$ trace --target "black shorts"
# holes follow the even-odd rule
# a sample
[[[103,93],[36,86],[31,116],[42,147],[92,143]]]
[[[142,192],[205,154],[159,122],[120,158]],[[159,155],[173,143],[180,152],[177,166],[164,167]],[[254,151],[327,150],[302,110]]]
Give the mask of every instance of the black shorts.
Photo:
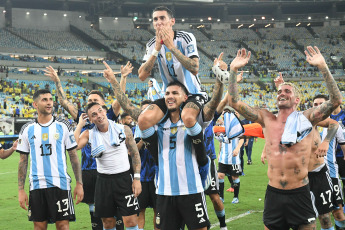
[[[325,164],[324,167],[318,172],[309,172],[308,174],[310,190],[313,195],[312,198],[314,198],[315,202],[316,209],[319,215],[322,215],[328,213],[332,211],[334,207],[333,202],[333,186],[332,181],[329,175],[327,166]]]
[[[338,169],[341,180],[345,180],[345,161],[343,157],[336,157],[336,160],[339,168]]]
[[[310,192],[309,185],[304,186],[296,189],[288,190],[283,190],[272,187],[269,184],[266,191],[263,218],[263,221],[266,227],[271,230],[279,230],[298,229],[299,226],[304,225],[308,225],[316,220],[316,216],[315,207],[312,201]]]
[[[197,229],[211,226],[208,218],[206,202],[204,193],[197,193],[197,194],[174,196],[167,196],[157,195],[157,207],[156,224],[158,229],[167,230],[173,230],[180,229],[182,222],[185,223],[188,229]]]
[[[190,96],[189,94],[187,101],[182,104],[181,108],[183,109],[184,106],[189,102],[191,102],[195,104],[199,107],[200,111],[203,107],[205,103],[206,105],[207,99],[203,95],[195,94],[191,94]],[[164,114],[167,114],[167,108],[165,102],[165,98],[161,98],[156,100],[151,104],[154,104],[158,106]]]
[[[330,178],[332,179],[333,187],[333,203],[337,208],[340,205],[344,206],[343,198],[343,194],[342,189],[341,182],[339,178]]]
[[[94,203],[95,189],[97,177],[97,171],[96,169],[94,170],[82,170],[82,177],[84,193],[84,200],[83,198],[82,202],[88,204],[92,204]]]
[[[56,187],[51,187],[53,188],[38,189],[30,191],[29,196],[29,202],[28,213],[29,221],[40,222],[48,221],[48,223],[54,223],[57,221],[67,220],[70,221],[75,221],[75,215],[73,201],[70,190],[62,190]]]
[[[219,173],[223,173],[227,175],[228,176],[232,176],[236,177],[240,175],[241,175],[242,171],[241,165],[240,164],[232,165],[228,164],[230,165],[219,163],[218,164],[218,171]]]
[[[117,212],[117,207],[119,212],[123,216],[130,216],[139,213],[139,207],[137,198],[135,198],[132,189],[132,183],[133,179],[129,171],[127,171],[122,173],[110,175],[102,174],[98,173],[95,192],[95,212],[94,214],[96,217],[107,218],[116,216]]]
[[[156,208],[156,204],[157,196],[155,192],[156,188],[155,187],[154,181],[149,181],[151,182],[141,182],[142,187],[142,191],[138,197],[138,200],[140,209],[144,209],[149,207],[154,208]]]
[[[219,181],[216,167],[215,162],[214,160],[211,160],[211,183],[209,187],[205,192],[206,195],[215,194],[219,192]]]

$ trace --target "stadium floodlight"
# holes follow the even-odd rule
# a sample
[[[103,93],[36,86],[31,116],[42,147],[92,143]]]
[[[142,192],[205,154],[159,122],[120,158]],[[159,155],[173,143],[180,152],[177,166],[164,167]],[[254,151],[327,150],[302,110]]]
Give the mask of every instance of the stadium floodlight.
[[[6,10],[3,10],[4,15],[6,12]]]
[[[256,18],[254,18],[253,21],[256,21]]]
[[[302,24],[300,23],[299,23],[295,25],[297,26],[295,27],[297,27]]]
[[[149,19],[150,23],[152,20],[150,17]]]
[[[236,21],[237,22],[240,20],[237,18]]]
[[[243,24],[242,24],[237,27],[239,28],[243,27]]]
[[[310,26],[311,24],[312,23],[308,23],[307,26]]]
[[[26,12],[26,15],[30,15],[30,12]]]
[[[134,16],[133,21],[135,21],[139,18],[137,17],[135,17]]]
[[[211,21],[212,19],[212,17],[208,17],[208,20]]]
[[[79,18],[83,17],[81,16],[80,14]]]
[[[327,17],[326,15],[325,19],[329,19],[328,15]]]
[[[276,19],[272,18],[272,22],[273,21]]]
[[[288,20],[289,21],[292,19],[289,17]]]
[[[217,19],[217,22],[220,22],[220,19]]]
[[[115,16],[115,20],[118,20],[117,16],[116,18]]]
[[[62,15],[65,17],[67,17],[67,14]]]
[[[265,28],[269,27],[271,24],[267,24],[266,26],[265,24]]]
[[[311,20],[311,17],[309,15],[308,20]]]
[[[180,20],[183,22],[186,20],[184,19]]]
[[[47,16],[47,13],[44,13],[44,16]]]
[[[256,24],[252,24],[247,28],[250,28],[254,26]]]
[[[200,19],[200,22],[203,22],[203,19]]]
[[[102,17],[100,17],[99,20],[102,20]]]
[[[266,19],[265,16],[262,16],[261,19],[264,20]]]

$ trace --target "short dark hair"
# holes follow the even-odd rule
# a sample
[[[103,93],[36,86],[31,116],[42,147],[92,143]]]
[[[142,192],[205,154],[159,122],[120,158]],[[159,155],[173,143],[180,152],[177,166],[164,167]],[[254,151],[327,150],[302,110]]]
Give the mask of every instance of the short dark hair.
[[[189,93],[186,87],[181,83],[177,81],[173,81],[169,83],[166,88],[170,87],[171,86],[177,86],[181,87],[183,91],[184,91],[186,95],[189,95]]]
[[[125,112],[124,111],[121,115],[121,120],[128,116],[129,116],[131,115]]]
[[[145,101],[141,101],[140,105],[142,108],[142,106],[147,104],[151,104],[153,102],[150,100],[143,100]]]
[[[313,98],[313,102],[315,99],[322,98],[320,99],[325,99],[325,101],[329,100],[329,99],[328,95],[319,94],[317,95]]]
[[[103,93],[102,93],[98,90],[92,90],[88,95],[88,96],[92,94],[96,94],[100,96],[104,102],[105,100]]]
[[[34,93],[33,98],[34,102],[41,94],[49,94],[47,93],[51,94],[50,90],[46,89],[40,89],[38,90]]]
[[[157,11],[166,11],[168,15],[170,18],[174,18],[174,14],[173,11],[168,8],[169,7],[163,6],[158,6],[154,8],[152,14]]]
[[[86,114],[88,114],[88,112],[92,107],[96,105],[100,105],[101,106],[99,103],[95,102],[90,102],[92,103],[87,104],[86,109]]]

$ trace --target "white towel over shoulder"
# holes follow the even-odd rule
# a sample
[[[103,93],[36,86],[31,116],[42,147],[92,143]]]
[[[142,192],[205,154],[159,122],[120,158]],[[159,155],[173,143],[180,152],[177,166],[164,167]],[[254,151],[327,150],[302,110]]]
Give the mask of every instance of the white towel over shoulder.
[[[312,129],[312,125],[308,119],[304,116],[302,112],[299,112],[295,111],[289,115],[287,119],[282,137],[281,142],[283,144],[289,146],[293,145],[301,141],[310,133]]]

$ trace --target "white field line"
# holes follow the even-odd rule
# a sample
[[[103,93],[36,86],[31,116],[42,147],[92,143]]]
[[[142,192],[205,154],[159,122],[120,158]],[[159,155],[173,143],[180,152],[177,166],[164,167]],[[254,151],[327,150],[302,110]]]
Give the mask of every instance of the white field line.
[[[235,220],[239,219],[248,215],[249,215],[253,213],[262,212],[264,211],[255,211],[251,210],[246,212],[233,217],[226,219],[226,223],[228,223]],[[218,223],[212,224],[210,228],[211,229],[212,229],[219,226],[219,221]]]
[[[0,173],[0,175],[9,174],[19,173],[17,172],[19,171],[15,171],[11,172],[6,172]]]

